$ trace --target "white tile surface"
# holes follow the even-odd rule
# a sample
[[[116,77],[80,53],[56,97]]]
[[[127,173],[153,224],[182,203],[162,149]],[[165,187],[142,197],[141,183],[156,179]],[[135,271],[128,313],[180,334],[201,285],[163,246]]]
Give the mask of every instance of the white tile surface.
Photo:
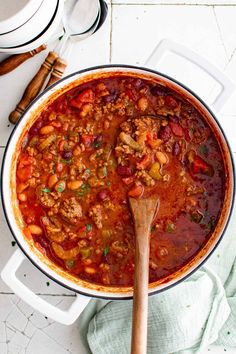
[[[85,67],[108,63],[127,63],[141,66],[162,38],[169,38],[185,45],[204,57],[224,71],[236,82],[236,0],[178,0],[113,0],[109,10],[108,20],[102,29],[92,37],[83,42],[75,44],[67,71],[69,73]],[[0,279],[0,354],[56,354],[88,354],[87,350],[83,348],[78,331],[78,322],[71,326],[63,326],[48,319],[27,305],[12,293]],[[8,123],[7,117],[21,95],[27,83],[40,66],[46,54],[42,52],[13,72],[0,78],[0,146],[5,146],[12,127]],[[73,294],[65,289],[55,284],[26,261],[19,271],[18,276],[25,284],[50,302],[59,306],[68,306],[73,300]],[[223,127],[233,150],[236,154],[235,124],[236,116],[236,92],[227,103],[219,116],[219,120]],[[17,246],[11,246],[12,237],[7,226],[1,208],[0,213],[0,231],[1,239],[0,262],[0,271]],[[179,75],[183,80],[191,78],[189,85],[194,85],[194,77],[199,79],[197,71],[189,69],[189,75],[183,73],[182,66],[177,70],[177,63],[173,68],[167,60],[157,68],[173,75]],[[204,353],[221,354],[219,353],[236,353],[235,349],[223,348],[212,346]],[[211,82],[207,87],[204,80],[204,90],[199,93],[207,98],[213,87]],[[0,54],[0,60],[6,55]],[[0,148],[0,156],[4,149]],[[49,280],[51,286],[46,286]]]
[[[226,57],[224,49],[222,45],[213,10],[213,8],[208,6],[168,6],[161,5],[151,6],[143,6],[137,5],[127,6],[113,5],[112,60],[114,62],[123,62],[135,64],[142,64],[162,38],[170,38],[187,46],[193,49],[198,53],[223,68],[226,63]]]

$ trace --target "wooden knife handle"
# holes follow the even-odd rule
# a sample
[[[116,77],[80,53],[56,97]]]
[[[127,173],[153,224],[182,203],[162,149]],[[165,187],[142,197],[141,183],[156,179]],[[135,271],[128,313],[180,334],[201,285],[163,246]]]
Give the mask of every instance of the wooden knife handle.
[[[53,69],[51,73],[50,78],[47,84],[46,88],[50,86],[57,81],[62,78],[62,77],[67,66],[67,62],[62,59],[63,58],[59,58],[61,57],[57,58],[54,64]]]
[[[12,55],[1,62],[0,63],[0,76],[1,76],[10,72],[16,68],[20,65],[25,61],[34,56],[42,51],[46,49],[46,44],[45,46],[44,44],[39,47],[31,51],[25,53]]]
[[[14,124],[17,122],[31,101],[37,96],[41,89],[48,75],[52,69],[54,63],[58,56],[54,51],[50,51],[48,55],[38,71],[34,77],[30,82],[25,90],[21,100],[20,101],[13,112],[10,113],[9,117],[9,121]]]

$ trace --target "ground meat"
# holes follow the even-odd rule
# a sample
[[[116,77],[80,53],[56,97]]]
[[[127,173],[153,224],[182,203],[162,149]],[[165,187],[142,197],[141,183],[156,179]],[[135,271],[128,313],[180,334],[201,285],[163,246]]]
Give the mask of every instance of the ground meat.
[[[203,194],[205,191],[204,187],[195,185],[191,185],[186,188],[187,194],[189,196],[199,194]]]
[[[60,207],[60,211],[59,212],[64,219],[70,223],[75,223],[82,215],[82,210],[81,206],[74,196],[68,199],[63,201]]]
[[[43,188],[45,187],[41,185],[37,188],[37,192],[38,198],[41,204],[46,208],[52,208],[54,206],[55,202],[54,198],[53,197],[50,193],[47,192],[47,189]]]
[[[120,126],[120,127],[122,130],[123,131],[130,134],[131,132],[132,134],[132,127],[131,120],[130,120],[123,122]]]
[[[74,160],[73,165],[76,171],[79,171],[77,172],[82,173],[86,167],[87,166],[83,163],[82,158],[78,158]]]
[[[137,136],[137,131],[141,131],[139,132],[154,130],[158,129],[160,125],[160,120],[151,118],[152,117],[146,116],[141,117],[143,118],[136,118],[133,122],[136,128],[136,134]]]
[[[181,107],[181,103],[179,103],[176,108],[169,107],[166,105],[162,106],[162,105],[156,108],[156,113],[161,115],[166,116],[171,115],[171,116],[175,115],[179,116],[180,114]],[[163,102],[162,100],[161,103]]]
[[[66,233],[62,231],[62,229],[61,222],[57,219],[54,217],[49,218],[45,216],[41,218],[42,224],[44,225],[46,232],[47,237],[52,241],[59,243],[64,241],[67,237]]]
[[[110,251],[114,254],[118,256],[118,258],[120,258],[128,254],[129,249],[127,244],[125,242],[121,241],[116,241],[114,242],[113,242],[110,248]]]
[[[96,205],[95,205],[91,208],[89,212],[89,216],[90,216],[97,227],[99,229],[103,228],[102,227],[102,206],[98,204]]]

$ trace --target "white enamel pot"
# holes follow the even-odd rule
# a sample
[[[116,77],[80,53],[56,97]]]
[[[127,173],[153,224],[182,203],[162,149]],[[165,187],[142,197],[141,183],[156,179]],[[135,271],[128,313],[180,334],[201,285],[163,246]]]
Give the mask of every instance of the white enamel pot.
[[[168,40],[163,40],[145,65],[152,68],[167,50],[172,51],[199,66],[221,84],[221,91],[210,108],[195,94],[183,85],[172,78],[151,69],[124,65],[107,65],[83,70],[68,76],[41,94],[29,107],[10,136],[4,156],[2,172],[2,196],[5,215],[11,231],[17,242],[19,248],[8,261],[1,273],[2,279],[17,295],[34,308],[56,321],[66,324],[70,324],[74,322],[92,297],[114,300],[131,299],[133,292],[132,287],[122,287],[100,286],[83,281],[69,275],[43,256],[34,246],[26,240],[22,232],[23,223],[17,205],[17,200],[15,190],[15,181],[16,159],[23,136],[38,114],[46,104],[70,89],[93,78],[102,77],[119,74],[150,78],[163,85],[172,88],[191,102],[207,121],[218,140],[224,159],[226,178],[225,196],[221,213],[217,224],[208,242],[191,261],[180,270],[170,276],[149,285],[149,294],[155,294],[177,284],[198,269],[214,250],[222,238],[230,217],[234,196],[234,169],[230,149],[222,129],[219,124],[216,117],[216,111],[220,109],[233,91],[233,86],[230,80],[216,68],[191,51]],[[53,280],[65,287],[74,291],[77,295],[71,307],[67,311],[63,311],[47,302],[35,294],[16,277],[16,272],[25,258],[28,257],[35,266]]]

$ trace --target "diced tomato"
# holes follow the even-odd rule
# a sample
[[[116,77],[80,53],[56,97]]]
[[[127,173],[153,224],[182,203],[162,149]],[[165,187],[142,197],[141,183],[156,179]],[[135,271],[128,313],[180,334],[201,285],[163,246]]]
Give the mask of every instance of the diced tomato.
[[[151,159],[150,155],[145,155],[141,161],[136,164],[137,169],[142,170],[142,169],[146,169],[150,164],[151,163]]]
[[[91,89],[87,89],[83,91],[82,91],[78,96],[70,101],[70,105],[76,108],[80,109],[84,103],[93,103],[95,99],[95,95],[93,91]]]
[[[83,134],[81,135],[81,139],[82,143],[86,146],[84,147],[90,147],[92,144],[94,140],[94,136],[90,134]]]
[[[174,135],[179,137],[183,137],[184,135],[184,131],[182,127],[180,126],[181,125],[175,122],[170,122],[169,124]]]
[[[70,101],[70,105],[76,108],[80,109],[82,107],[83,103],[79,101],[75,100],[77,99],[73,99]]]
[[[33,170],[33,166],[29,165],[29,166],[21,168],[18,168],[17,171],[17,176],[21,182],[25,182],[29,180],[27,179],[30,179],[32,175]]]
[[[128,193],[129,196],[132,197],[137,198],[141,196],[143,194],[144,188],[142,185],[136,185],[138,186],[134,186]]]
[[[134,181],[134,177],[132,176],[130,177],[122,178],[122,181],[127,185],[129,185],[133,183]]]
[[[86,228],[86,226],[82,226],[84,227],[80,227],[78,231],[78,236],[79,238],[83,238],[87,237]]]
[[[153,149],[157,148],[162,144],[162,140],[161,139],[157,139],[157,136],[154,132],[154,134],[150,132],[148,132],[147,135],[147,144]]]
[[[213,167],[209,165],[200,157],[196,155],[195,156],[191,166],[192,170],[193,173],[197,174],[198,173],[202,173],[211,176],[213,176],[214,172]]]
[[[32,239],[32,235],[29,229],[28,228],[24,228],[23,231],[23,233],[27,239],[27,240],[31,240]]]
[[[92,230],[88,232],[87,233],[87,237],[90,241],[92,239],[93,231]]]
[[[165,98],[165,104],[167,105],[171,108],[176,108],[178,105],[177,101],[170,95],[167,95]]]
[[[147,132],[147,135],[146,136],[148,141],[153,139],[153,135],[152,132]]]
[[[136,91],[132,89],[127,89],[126,92],[125,92],[128,97],[133,101],[137,101],[138,97],[138,95]]]
[[[18,168],[22,168],[26,166],[33,165],[37,164],[36,163],[36,159],[34,157],[27,155],[23,155],[20,159],[19,163]]]

